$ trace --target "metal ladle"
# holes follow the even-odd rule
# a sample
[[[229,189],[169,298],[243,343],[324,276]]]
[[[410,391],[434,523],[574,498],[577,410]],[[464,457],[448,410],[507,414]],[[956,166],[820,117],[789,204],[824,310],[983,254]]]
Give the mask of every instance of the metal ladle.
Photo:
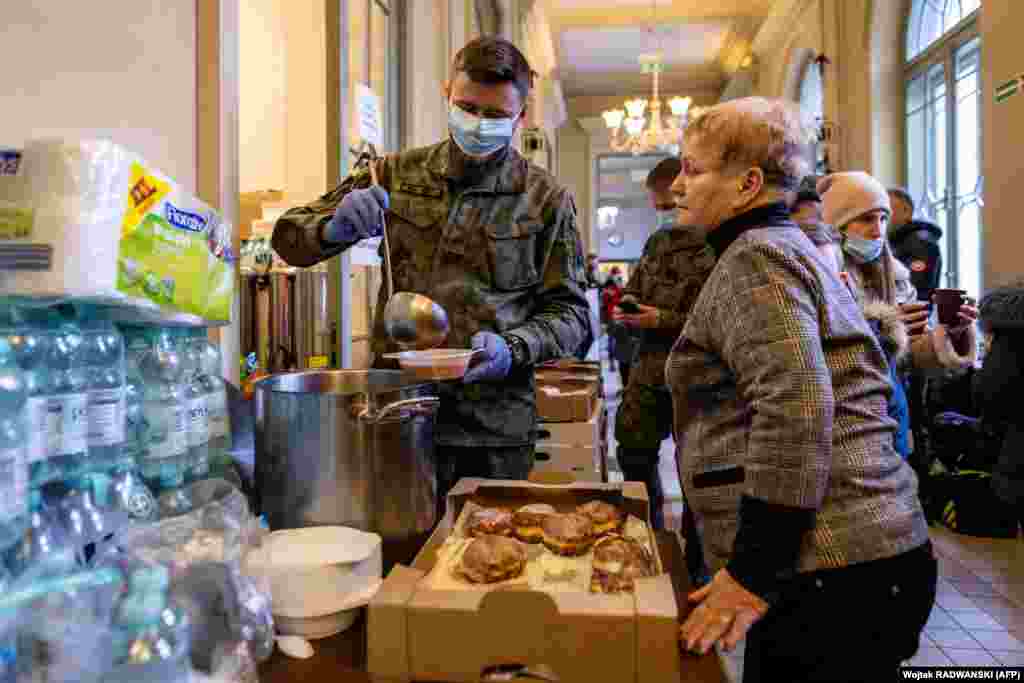
[[[402,348],[408,350],[420,350],[436,348],[446,339],[449,331],[449,323],[447,314],[444,308],[426,296],[410,292],[395,292],[394,288],[386,216],[382,208],[380,214],[383,237],[385,282],[387,300],[383,314],[384,329],[388,336]],[[379,185],[376,170],[371,156],[369,166],[373,185]]]

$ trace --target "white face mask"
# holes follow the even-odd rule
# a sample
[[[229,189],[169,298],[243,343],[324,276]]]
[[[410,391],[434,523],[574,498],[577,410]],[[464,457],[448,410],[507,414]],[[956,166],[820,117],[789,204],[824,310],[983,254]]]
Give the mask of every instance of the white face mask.
[[[484,118],[467,112],[454,104],[449,104],[449,130],[458,147],[466,154],[473,157],[486,157],[508,146],[511,142],[518,117],[494,119]]]

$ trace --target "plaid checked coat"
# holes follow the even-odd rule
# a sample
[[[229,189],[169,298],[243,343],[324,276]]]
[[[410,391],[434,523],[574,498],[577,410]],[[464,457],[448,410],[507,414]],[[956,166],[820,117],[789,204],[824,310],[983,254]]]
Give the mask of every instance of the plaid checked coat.
[[[894,424],[887,416],[888,383],[886,357],[848,289],[822,260],[813,244],[794,223],[781,220],[743,232],[723,253],[695,305],[666,365],[666,376],[673,395],[680,470],[686,496],[698,516],[705,553],[712,571],[722,568],[731,554],[738,524],[737,514],[741,493],[772,504],[816,510],[815,525],[803,540],[796,570],[802,572],[841,567],[898,555],[928,541],[928,528],[918,499],[916,475],[892,448]]]

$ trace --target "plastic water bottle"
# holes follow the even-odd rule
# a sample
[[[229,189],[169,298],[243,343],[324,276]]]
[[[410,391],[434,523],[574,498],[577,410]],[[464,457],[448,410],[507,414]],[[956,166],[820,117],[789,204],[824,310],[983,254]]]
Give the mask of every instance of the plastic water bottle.
[[[125,339],[125,397],[126,419],[126,436],[122,456],[126,461],[130,459],[137,465],[141,466],[143,452],[142,439],[145,433],[145,423],[143,407],[144,399],[144,381],[141,368],[142,359],[149,351],[149,340],[143,328],[125,326],[121,329]]]
[[[143,411],[144,385],[139,359],[148,351],[147,339],[141,328],[126,327],[123,331],[125,342],[125,441],[119,458],[110,470],[110,499],[107,504],[127,512],[133,520],[142,522],[153,521],[157,516],[157,503],[155,497],[142,479],[138,468],[144,463],[142,440],[145,434],[146,424]]]
[[[190,665],[188,660],[190,629],[186,613],[170,601],[168,588],[169,582],[168,571],[164,566],[156,565],[135,570],[130,576],[128,592],[118,606],[114,620],[115,632],[115,659],[120,665],[103,680],[108,681],[139,680],[139,674],[145,671],[147,680],[172,681],[187,673]],[[141,672],[137,667],[145,667]]]
[[[183,383],[188,409],[188,440],[189,450],[186,482],[198,481],[208,478],[210,469],[209,456],[210,429],[209,418],[209,395],[208,386],[203,377],[201,352],[195,343],[192,331],[183,329],[178,332],[181,354],[184,361],[184,371],[185,375]]]
[[[7,553],[21,541],[28,522],[28,470],[26,458],[26,393],[21,371],[16,362],[12,347],[6,339],[0,338],[0,552]]]
[[[84,340],[80,330],[69,318],[58,313],[50,313],[47,317],[49,327],[54,330],[48,356],[48,364],[51,380],[51,394],[48,404],[50,427],[50,456],[60,469],[63,476],[73,477],[88,471],[88,399],[89,379],[84,362]]]
[[[108,470],[116,466],[121,459],[126,437],[125,353],[123,337],[114,324],[105,320],[91,319],[80,322],[85,346],[84,359],[89,380],[88,401],[88,432],[89,466],[95,470]]]
[[[225,479],[240,489],[242,483],[231,455],[231,430],[228,403],[227,384],[222,377],[222,360],[219,347],[211,343],[204,331],[195,341],[201,352],[203,379],[208,389],[210,418],[210,460],[211,476]]]
[[[52,337],[40,316],[30,309],[26,310],[12,308],[0,313],[0,336],[5,336],[11,345],[25,383],[27,419],[26,426],[26,460],[28,464],[30,485],[38,486],[58,478],[61,473],[50,458],[50,430],[49,403],[52,392],[51,377],[47,364],[52,341]]]
[[[142,454],[141,472],[147,483],[158,493],[169,494],[185,509],[191,508],[182,489],[188,449],[187,422],[187,407],[182,386],[182,362],[172,337],[166,330],[147,330],[148,350],[138,359],[143,381],[143,410],[144,430],[141,438]]]

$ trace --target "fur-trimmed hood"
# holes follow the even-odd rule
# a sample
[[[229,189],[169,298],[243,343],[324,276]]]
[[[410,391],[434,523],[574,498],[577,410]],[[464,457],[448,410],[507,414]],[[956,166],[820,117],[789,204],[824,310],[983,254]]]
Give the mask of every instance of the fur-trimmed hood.
[[[909,337],[904,323],[900,318],[900,309],[881,301],[871,301],[866,303],[863,308],[863,314],[872,327],[877,332],[880,344],[893,363],[897,363],[903,359],[909,348]]]

